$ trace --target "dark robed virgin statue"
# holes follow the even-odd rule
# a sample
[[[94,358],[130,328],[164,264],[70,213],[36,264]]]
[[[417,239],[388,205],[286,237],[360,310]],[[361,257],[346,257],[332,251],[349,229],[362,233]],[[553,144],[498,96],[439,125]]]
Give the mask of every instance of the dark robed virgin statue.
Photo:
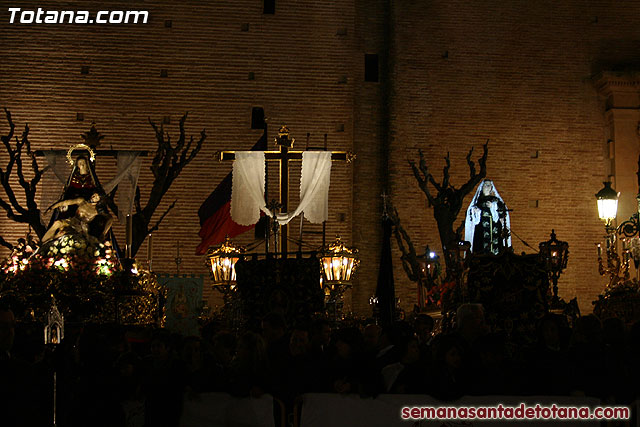
[[[465,239],[471,243],[471,252],[477,254],[491,254],[498,255],[505,247],[511,247],[510,224],[509,212],[503,200],[491,180],[484,180],[478,187],[474,196],[467,210],[465,225]]]
[[[65,186],[63,193],[58,203],[65,200],[81,198],[85,200],[89,200],[91,196],[99,190],[99,184],[92,168],[88,157],[82,155],[77,157],[74,163],[73,168]],[[59,209],[54,212],[50,226],[52,225],[55,220],[73,217],[75,213],[76,206],[54,206],[50,207]]]

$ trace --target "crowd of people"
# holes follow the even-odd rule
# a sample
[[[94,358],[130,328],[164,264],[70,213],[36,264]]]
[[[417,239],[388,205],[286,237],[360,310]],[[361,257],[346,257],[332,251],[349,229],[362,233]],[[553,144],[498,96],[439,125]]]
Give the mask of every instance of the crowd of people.
[[[52,349],[42,344],[42,326],[16,325],[14,315],[8,307],[0,307],[0,388],[4,426],[50,425],[53,408],[54,371],[55,376],[57,424],[61,426],[178,426],[183,400],[208,392],[223,392],[242,397],[270,394],[280,399],[291,412],[297,396],[310,392],[333,393],[351,393],[372,398],[383,393],[424,394],[449,402],[464,395],[581,395],[597,397],[607,404],[627,404],[638,398],[640,378],[640,322],[629,328],[619,319],[607,319],[603,322],[593,315],[583,316],[570,327],[565,317],[551,313],[539,320],[536,343],[525,347],[515,345],[508,335],[490,332],[481,305],[465,304],[458,309],[454,331],[434,335],[434,320],[423,313],[409,320],[381,326],[371,322],[358,327],[342,327],[323,319],[287,324],[283,315],[271,313],[264,317],[256,330],[227,331],[214,324],[205,326],[200,337],[183,337],[158,328],[148,336],[117,325],[68,325],[63,343]]]

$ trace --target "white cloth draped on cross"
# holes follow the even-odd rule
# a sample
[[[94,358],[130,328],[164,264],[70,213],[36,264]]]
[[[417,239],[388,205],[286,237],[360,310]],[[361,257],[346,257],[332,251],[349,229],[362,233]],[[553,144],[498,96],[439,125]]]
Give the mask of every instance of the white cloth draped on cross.
[[[235,153],[235,160],[233,166],[232,195],[231,202],[231,214],[233,221],[241,225],[251,225],[258,222],[261,210],[269,216],[274,217],[273,213],[267,208],[264,196],[265,180],[265,156],[263,151],[242,151]],[[328,219],[328,193],[330,181],[331,163],[331,151],[304,151],[302,155],[302,167],[300,183],[300,203],[294,211],[277,214],[276,219],[280,225],[284,225],[301,213],[312,223],[321,223]]]

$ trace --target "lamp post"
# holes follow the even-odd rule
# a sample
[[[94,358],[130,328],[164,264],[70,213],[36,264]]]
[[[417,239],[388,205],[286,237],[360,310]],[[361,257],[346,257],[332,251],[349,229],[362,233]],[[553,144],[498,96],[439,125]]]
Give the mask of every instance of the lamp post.
[[[617,210],[619,193],[614,190],[611,186],[611,181],[607,181],[603,182],[604,186],[595,196],[597,200],[599,218],[605,222],[605,228],[608,234],[612,234],[615,230],[611,225],[617,214]]]
[[[606,289],[611,289],[620,283],[626,282],[629,278],[629,272],[628,274],[631,248],[626,239],[623,239],[623,255],[622,260],[618,254],[616,245],[618,235],[624,235],[628,237],[636,237],[639,229],[638,222],[638,213],[634,214],[629,220],[624,222],[617,227],[612,227],[612,221],[616,218],[619,193],[614,190],[611,186],[611,182],[608,181],[603,183],[604,187],[595,195],[598,203],[598,211],[600,219],[604,221],[606,233],[606,267],[603,261],[603,250],[601,244],[597,244],[599,271],[600,276],[607,274],[611,277]]]
[[[636,197],[637,207],[636,211],[628,220],[623,222],[617,227],[616,231],[619,236],[626,236],[622,240],[623,252],[625,260],[628,264],[630,258],[633,259],[636,270],[636,279],[640,281],[640,210],[640,193],[638,193]],[[639,181],[640,179],[640,169],[639,171]]]
[[[322,274],[322,285],[325,295],[325,301],[333,312],[334,320],[337,320],[340,309],[339,305],[346,290],[352,286],[351,282],[354,274],[359,264],[358,253],[358,249],[346,247],[338,235],[335,241],[326,248],[322,248],[321,252]]]
[[[245,249],[232,243],[227,236],[224,242],[219,246],[209,249],[207,253],[207,258],[211,274],[213,286],[218,289],[223,288],[227,288],[231,290],[235,289],[236,279],[235,265],[244,255]]]
[[[467,302],[468,294],[466,284],[466,274],[468,270],[468,264],[471,247],[471,243],[467,241],[457,241],[453,246],[445,248],[445,252],[449,261],[449,264],[452,268],[451,274],[452,273],[456,282],[456,286],[460,290],[463,302]]]
[[[225,306],[225,310],[231,315],[231,322],[234,326],[238,325],[241,314],[241,308],[238,300],[236,297],[236,276],[235,267],[237,262],[244,257],[245,248],[232,243],[227,236],[222,244],[216,247],[210,248],[207,252],[207,262],[212,280],[212,287],[223,294],[223,299]]]
[[[419,267],[418,286],[418,307],[421,312],[424,309],[426,300],[425,290],[424,288],[426,283],[430,290],[434,285],[435,281],[439,274],[439,256],[427,246],[426,246],[424,255],[416,256]]]
[[[55,298],[52,294],[51,296],[51,308],[47,314],[45,327],[44,328],[44,344],[51,346],[53,350],[61,343],[64,337],[64,316],[59,312]],[[53,398],[52,421],[53,427],[57,427],[57,372],[55,368],[55,361],[54,359],[53,380]]]
[[[553,294],[551,302],[552,309],[560,305],[560,300],[558,296],[558,289],[557,284],[559,277],[564,269],[566,268],[568,259],[568,248],[569,246],[567,242],[557,240],[555,230],[552,229],[550,240],[539,243],[539,254],[543,262],[544,262],[547,273],[553,284]]]

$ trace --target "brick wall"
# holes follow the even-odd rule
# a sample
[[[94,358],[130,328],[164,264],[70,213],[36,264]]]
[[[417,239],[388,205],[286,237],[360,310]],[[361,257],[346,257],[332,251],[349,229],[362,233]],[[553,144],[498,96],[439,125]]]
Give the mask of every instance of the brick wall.
[[[66,148],[72,143],[82,142],[79,136],[95,121],[99,130],[107,136],[102,143],[108,147],[154,149],[154,133],[147,121],[148,116],[158,122],[170,115],[171,123],[164,128],[176,139],[178,118],[188,110],[187,133],[196,136],[205,127],[208,137],[201,152],[176,181],[156,213],[156,219],[175,198],[179,201],[154,237],[154,266],[161,272],[174,272],[177,240],[181,245],[182,273],[206,274],[202,258],[194,255],[199,239],[197,209],[217,184],[231,169],[231,165],[214,162],[215,151],[225,149],[249,149],[261,135],[261,131],[250,129],[251,107],[264,107],[271,137],[284,122],[304,148],[306,132],[311,134],[311,147],[322,147],[324,133],[328,133],[328,149],[353,151],[353,46],[354,8],[351,1],[333,2],[277,2],[275,15],[264,15],[261,1],[172,2],[156,1],[111,3],[97,2],[46,2],[46,8],[60,10],[149,9],[150,19],[147,25],[8,25],[8,12],[3,8],[0,26],[0,52],[4,65],[0,74],[0,105],[10,109],[18,126],[30,123],[32,146],[42,149],[51,147]],[[343,164],[334,164],[332,177],[330,220],[327,225],[327,235],[331,237],[339,233],[350,243],[352,168]],[[4,217],[0,221],[0,234],[11,241],[25,234],[26,227],[18,227]],[[140,180],[143,202],[151,184],[150,159],[145,160]],[[116,163],[113,159],[99,159],[101,181],[107,181],[110,176],[107,164]],[[241,244],[253,241],[253,232],[237,239]],[[23,1],[19,6],[26,9],[44,4]],[[311,235],[308,244],[319,246],[322,238]],[[295,168],[291,179],[292,187],[298,188]],[[123,241],[123,227],[117,226],[118,240]],[[0,132],[6,133],[6,122],[0,119]],[[89,66],[89,74],[81,75],[82,66]],[[76,121],[77,113],[84,114],[84,122]],[[273,192],[277,187],[276,176],[272,174]],[[297,202],[297,194],[290,200],[294,207]],[[160,77],[163,69],[167,70],[167,78]],[[171,27],[164,26],[171,19]]]
[[[280,124],[286,123],[301,147],[309,131],[312,147],[322,147],[322,134],[327,133],[330,150],[354,150],[358,156],[355,165],[333,164],[328,237],[338,234],[361,249],[362,269],[351,297],[354,311],[368,315],[368,297],[374,293],[380,247],[380,193],[387,187],[407,229],[418,246],[428,244],[439,249],[434,219],[406,164],[422,148],[435,172],[441,170],[445,153],[451,151],[453,183],[466,180],[465,152],[490,138],[488,172],[512,211],[512,231],[536,248],[554,227],[560,239],[570,242],[570,266],[560,280],[560,294],[568,299],[578,294],[583,311],[588,311],[603,282],[597,275],[593,245],[602,235],[593,196],[606,176],[604,100],[600,99],[590,77],[602,70],[636,66],[640,35],[637,2],[558,2],[402,1],[277,1],[275,15],[263,15],[261,1],[181,2],[157,1],[108,3],[108,9],[147,9],[151,16],[147,25],[8,25],[8,12],[0,10],[0,106],[10,108],[19,127],[29,122],[32,144],[39,149],[69,147],[95,120],[107,147],[154,149],[154,135],[146,119],[171,118],[165,129],[176,138],[178,118],[188,110],[187,132],[196,136],[204,127],[209,135],[200,155],[181,174],[155,215],[159,216],[175,198],[179,201],[154,238],[154,265],[159,272],[174,272],[177,241],[181,241],[182,273],[207,274],[201,259],[193,254],[199,242],[197,208],[232,167],[212,160],[217,149],[250,149],[262,132],[250,129],[251,106],[264,107],[272,137]],[[412,305],[415,292],[403,272],[396,252],[395,279],[403,307]],[[380,54],[381,82],[364,82],[364,53]],[[99,10],[104,2],[46,2],[48,9]],[[27,231],[2,217],[0,234],[11,241]],[[144,201],[151,182],[148,158],[143,164],[141,180]],[[113,159],[99,159],[101,180],[106,181],[113,172]],[[304,240],[318,247],[321,238],[310,233]],[[272,167],[270,193],[276,192],[276,170]],[[42,7],[42,3],[20,2],[23,9]],[[514,238],[515,251],[532,251]],[[252,232],[236,240],[246,244],[253,240]],[[298,168],[292,169],[292,187],[296,188]],[[6,133],[6,123],[0,119],[0,132]],[[89,74],[81,74],[82,66],[89,66]],[[320,229],[305,223],[305,231]],[[115,227],[122,241],[122,226]]]
[[[598,219],[594,195],[607,175],[604,100],[599,99],[591,77],[603,69],[620,68],[637,62],[636,44],[640,34],[635,18],[639,3],[602,3],[573,1],[563,2],[482,2],[471,1],[400,2],[395,6],[395,94],[393,110],[394,139],[391,172],[394,200],[416,243],[437,245],[437,232],[431,211],[425,207],[426,199],[415,184],[405,159],[417,159],[417,148],[423,149],[436,176],[440,173],[446,152],[451,151],[453,183],[462,184],[468,175],[464,155],[473,146],[478,154],[485,139],[490,139],[488,173],[512,212],[512,231],[536,249],[539,241],[547,240],[553,227],[559,238],[570,243],[569,265],[559,282],[560,295],[568,299],[578,295],[582,312],[591,312],[591,302],[602,289],[604,280],[598,276],[594,244],[602,239],[603,229]],[[408,301],[415,293],[405,279],[399,294]],[[513,236],[514,251],[532,251]],[[401,267],[396,264],[396,277],[404,279]]]

